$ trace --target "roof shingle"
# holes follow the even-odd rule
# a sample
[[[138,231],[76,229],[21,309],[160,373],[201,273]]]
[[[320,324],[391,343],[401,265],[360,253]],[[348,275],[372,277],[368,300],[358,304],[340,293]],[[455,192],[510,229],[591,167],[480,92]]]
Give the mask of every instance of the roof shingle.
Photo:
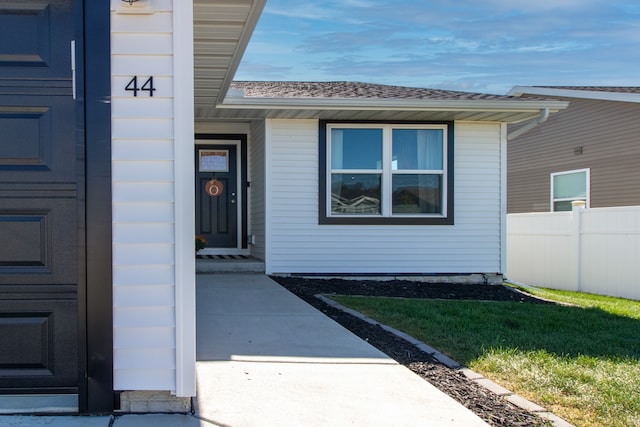
[[[520,100],[518,97],[445,90],[386,85],[357,82],[308,82],[260,81],[235,81],[231,83],[231,88],[242,90],[246,98],[314,98],[355,99],[417,99],[440,100]]]

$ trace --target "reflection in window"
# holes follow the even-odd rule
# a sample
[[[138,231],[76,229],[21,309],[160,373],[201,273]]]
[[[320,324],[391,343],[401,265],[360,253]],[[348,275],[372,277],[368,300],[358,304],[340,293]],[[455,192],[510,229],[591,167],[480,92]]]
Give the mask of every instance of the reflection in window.
[[[331,168],[341,170],[354,170],[381,169],[382,155],[382,129],[331,129]]]
[[[442,212],[441,200],[442,186],[440,175],[423,175],[406,174],[402,175],[394,175],[393,179],[392,196],[392,214],[436,214]]]
[[[331,179],[331,213],[336,215],[351,214],[366,214],[379,215],[381,212],[380,200],[381,194],[381,176],[378,174],[332,174]]]

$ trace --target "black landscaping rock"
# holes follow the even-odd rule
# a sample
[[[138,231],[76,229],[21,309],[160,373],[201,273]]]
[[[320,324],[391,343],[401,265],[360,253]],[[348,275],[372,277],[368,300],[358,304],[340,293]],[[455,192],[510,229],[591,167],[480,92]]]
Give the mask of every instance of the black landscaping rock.
[[[366,280],[322,279],[272,276],[272,278],[284,287],[380,350],[465,406],[492,426],[536,427],[549,425],[546,421],[514,405],[467,378],[461,372],[446,367],[410,343],[377,325],[371,324],[327,304],[314,295],[323,294],[376,296],[418,298],[505,301],[540,304],[549,303],[505,286],[498,285],[446,284],[432,284],[414,281],[393,280],[387,281]]]

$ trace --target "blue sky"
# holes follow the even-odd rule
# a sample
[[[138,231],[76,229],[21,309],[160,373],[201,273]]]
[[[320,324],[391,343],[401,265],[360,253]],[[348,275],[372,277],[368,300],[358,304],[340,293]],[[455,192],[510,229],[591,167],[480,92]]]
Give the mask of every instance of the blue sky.
[[[236,80],[258,80],[353,81],[503,94],[516,85],[565,85],[640,86],[640,0],[435,0],[268,0],[236,75]]]

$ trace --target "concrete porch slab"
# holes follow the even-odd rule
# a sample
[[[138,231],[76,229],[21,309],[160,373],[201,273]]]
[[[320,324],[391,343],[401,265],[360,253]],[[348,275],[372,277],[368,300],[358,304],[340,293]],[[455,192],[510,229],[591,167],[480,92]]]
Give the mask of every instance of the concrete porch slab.
[[[265,265],[263,261],[252,257],[214,256],[210,258],[196,258],[196,273],[217,273],[221,274],[232,273],[265,273]]]
[[[289,292],[264,275],[198,275],[197,296],[197,315],[196,328],[198,360],[246,360],[279,361],[295,359],[308,362],[311,358],[343,363],[366,363],[396,363],[371,345],[362,345],[361,340],[329,318]]]

